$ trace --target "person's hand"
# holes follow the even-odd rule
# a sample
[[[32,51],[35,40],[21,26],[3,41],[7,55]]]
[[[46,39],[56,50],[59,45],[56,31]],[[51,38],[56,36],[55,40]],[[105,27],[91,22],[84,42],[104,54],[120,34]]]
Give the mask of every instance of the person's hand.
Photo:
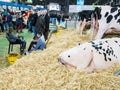
[[[19,39],[24,40],[24,37],[22,36],[18,36]]]

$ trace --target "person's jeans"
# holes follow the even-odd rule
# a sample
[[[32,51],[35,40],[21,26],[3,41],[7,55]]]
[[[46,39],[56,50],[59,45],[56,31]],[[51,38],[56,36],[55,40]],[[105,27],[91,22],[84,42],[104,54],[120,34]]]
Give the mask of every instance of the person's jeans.
[[[4,30],[7,30],[8,28],[8,23],[3,23]]]
[[[31,31],[31,28],[30,21],[28,21],[28,30]]]
[[[4,28],[2,23],[0,23],[0,25],[2,32],[4,32]]]
[[[20,44],[21,44],[20,51],[25,49],[26,47],[26,41],[25,40],[17,39],[15,42],[15,43]]]
[[[12,27],[12,25],[13,27],[12,22],[8,22],[8,27]]]
[[[56,25],[56,18],[50,18],[50,22]]]
[[[31,50],[33,46],[37,44],[37,42],[31,41],[30,45],[28,49],[29,53],[30,51]]]
[[[35,37],[37,34],[35,30],[35,26],[32,26],[32,30],[34,34]]]

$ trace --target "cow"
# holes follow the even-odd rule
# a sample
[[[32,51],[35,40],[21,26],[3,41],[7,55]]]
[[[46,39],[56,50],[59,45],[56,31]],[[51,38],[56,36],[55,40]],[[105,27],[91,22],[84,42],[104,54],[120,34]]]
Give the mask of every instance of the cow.
[[[68,69],[72,70],[74,69],[80,71],[84,71],[84,69],[87,73],[91,73],[95,71],[96,70],[100,70],[107,69],[111,67],[115,64],[120,63],[120,38],[108,38],[106,39],[99,39],[88,42],[82,43],[84,44],[79,44],[76,46],[72,48],[60,53],[58,57],[58,61],[63,65],[65,65]]]
[[[79,27],[78,31],[80,31],[80,35],[82,35],[82,33],[85,27],[90,27],[91,23],[91,15],[93,11],[94,10],[84,10],[78,13],[78,15],[80,20],[78,24],[78,29]]]
[[[102,7],[96,7],[94,11],[93,12],[94,16],[93,14],[94,17],[93,24],[94,22],[93,26],[90,27],[95,27],[93,31],[94,37],[93,35],[93,39],[101,39],[106,32],[108,32],[108,30],[113,30],[113,29],[118,31],[119,33],[120,31],[120,7],[105,6],[100,6]]]

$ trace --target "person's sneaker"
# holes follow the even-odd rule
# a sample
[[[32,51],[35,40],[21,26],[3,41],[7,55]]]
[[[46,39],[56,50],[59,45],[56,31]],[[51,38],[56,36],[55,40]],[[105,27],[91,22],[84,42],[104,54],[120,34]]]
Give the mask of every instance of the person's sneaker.
[[[21,56],[22,55],[24,54],[24,50],[22,49],[20,52]]]
[[[28,51],[24,53],[24,55],[28,55],[30,53]]]

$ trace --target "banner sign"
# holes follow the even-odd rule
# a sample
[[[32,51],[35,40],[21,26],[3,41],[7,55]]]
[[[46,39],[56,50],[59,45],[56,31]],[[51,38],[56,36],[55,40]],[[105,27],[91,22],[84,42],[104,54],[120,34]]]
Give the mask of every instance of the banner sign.
[[[94,7],[91,5],[69,5],[69,13],[75,13],[79,12],[83,10],[94,10]]]
[[[84,5],[84,0],[77,0],[77,5]]]

